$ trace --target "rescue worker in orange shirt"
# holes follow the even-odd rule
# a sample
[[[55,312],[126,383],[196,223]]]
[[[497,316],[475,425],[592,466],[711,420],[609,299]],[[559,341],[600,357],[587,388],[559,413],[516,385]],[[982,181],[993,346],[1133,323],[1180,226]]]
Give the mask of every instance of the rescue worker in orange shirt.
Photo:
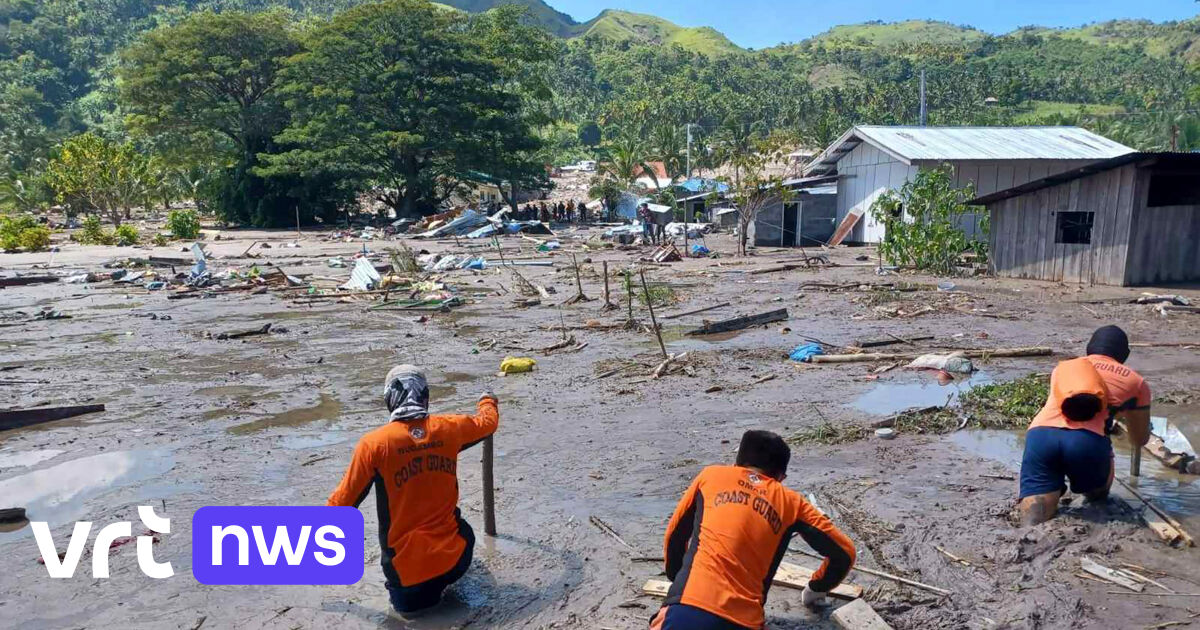
[[[1087,356],[1059,363],[1051,375],[1050,393],[1047,402],[1031,423],[1027,432],[1021,469],[1019,507],[1022,524],[1033,525],[1049,520],[1057,513],[1059,500],[1068,488],[1063,478],[1070,481],[1071,490],[1091,501],[1106,500],[1115,474],[1113,449],[1109,435],[1117,418],[1124,419],[1131,449],[1140,449],[1149,440],[1151,394],[1146,379],[1123,364],[1131,353],[1127,336],[1118,326],[1106,326],[1095,331],[1087,346]]]
[[[780,436],[766,431],[748,431],[743,435],[734,466],[711,466],[704,469],[685,492],[668,525],[664,543],[665,569],[672,583],[664,604],[651,621],[651,630],[739,630],[764,628],[764,604],[776,570],[793,535],[798,534],[825,559],[802,593],[802,602],[810,607],[825,603],[825,595],[846,577],[857,556],[852,542],[799,494],[783,485],[791,450]]]
[[[465,575],[472,560],[475,538],[471,526],[462,518],[458,506],[457,454],[496,432],[499,420],[497,399],[490,392],[481,395],[476,415],[432,415],[428,414],[429,390],[424,374],[410,364],[392,368],[385,381],[384,395],[391,422],[364,435],[357,445],[344,478],[328,499],[329,506],[359,506],[373,486],[375,490],[382,551],[381,563],[393,608],[405,618],[440,603],[444,589]]]

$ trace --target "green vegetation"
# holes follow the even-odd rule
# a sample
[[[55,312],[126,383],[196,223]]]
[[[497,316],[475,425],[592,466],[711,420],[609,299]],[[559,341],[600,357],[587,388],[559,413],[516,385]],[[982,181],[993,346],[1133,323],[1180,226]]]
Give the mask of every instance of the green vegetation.
[[[115,243],[115,234],[104,230],[103,225],[99,217],[95,215],[89,215],[82,221],[81,228],[71,236],[76,241],[85,245],[111,245]]]
[[[46,249],[50,243],[50,230],[38,224],[34,217],[27,215],[18,216],[0,216],[0,248],[10,252],[18,249],[31,252]]]
[[[939,407],[906,411],[895,416],[893,426],[898,433],[943,434],[966,428],[975,429],[1015,430],[1025,428],[1042,407],[1049,395],[1049,378],[1043,375],[1032,374],[1011,381],[975,387],[961,396],[956,407]],[[818,426],[795,433],[788,440],[794,444],[818,444],[833,445],[865,439],[873,433],[873,429],[853,424],[836,426],[826,422]]]
[[[199,218],[194,211],[186,210],[175,210],[169,212],[166,225],[167,229],[171,232],[173,237],[180,239],[189,240],[198,238],[201,227]]]
[[[707,56],[714,56],[743,53],[744,51],[715,29],[707,27],[691,28],[678,26],[667,20],[653,16],[616,10],[606,9],[592,20],[576,27],[574,35],[582,37],[599,39],[615,43],[632,44],[676,45],[687,51]]]
[[[900,190],[888,190],[873,203],[870,210],[872,217],[885,228],[886,234],[878,249],[880,255],[889,264],[921,270],[940,275],[954,275],[961,255],[969,250],[986,255],[986,239],[974,239],[967,236],[960,227],[964,218],[979,209],[968,206],[966,202],[974,197],[974,188],[970,184],[965,188],[955,188],[950,167],[934,169],[923,169],[915,178],[906,182]]]
[[[979,44],[989,38],[988,34],[974,28],[929,20],[910,20],[896,23],[872,22],[854,25],[844,25],[835,27],[813,38],[814,43],[830,46],[892,47],[906,45],[965,46]]]
[[[135,245],[139,239],[139,232],[133,225],[127,224],[122,224],[115,229],[114,234],[114,240],[117,245],[122,246],[126,246]]]
[[[292,227],[299,209],[301,223],[345,223],[369,198],[407,215],[425,214],[474,183],[501,184],[504,198],[547,184],[542,166],[593,157],[609,164],[594,188],[611,199],[637,177],[635,165],[661,160],[671,175],[684,174],[685,125],[691,125],[694,175],[756,170],[735,164],[750,142],[821,149],[853,124],[913,124],[917,117],[918,76],[926,71],[930,125],[1074,124],[1143,150],[1200,149],[1200,78],[1196,66],[1200,20],[1159,24],[1125,21],[1061,30],[1029,28],[996,38],[971,28],[926,21],[841,26],[810,40],[759,51],[742,50],[712,28],[684,28],[657,17],[608,10],[582,25],[538,0],[386,0],[0,0],[0,210],[42,212],[58,201],[71,213],[100,213],[116,226],[133,212],[189,199],[227,224]]]

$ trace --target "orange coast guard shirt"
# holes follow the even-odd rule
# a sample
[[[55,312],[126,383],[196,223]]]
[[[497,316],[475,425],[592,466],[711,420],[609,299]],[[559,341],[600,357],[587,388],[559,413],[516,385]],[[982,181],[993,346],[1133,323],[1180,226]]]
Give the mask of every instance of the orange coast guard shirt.
[[[1148,409],[1151,404],[1151,393],[1148,383],[1140,374],[1112,358],[1101,355],[1090,355],[1081,358],[1060,362],[1051,375],[1050,394],[1045,405],[1032,421],[1029,428],[1046,427],[1089,430],[1102,436],[1106,435],[1106,423],[1111,411],[1138,409]],[[1087,393],[1096,395],[1106,402],[1107,407],[1087,422],[1069,421],[1061,412],[1062,403],[1071,396]]]
[[[827,558],[809,580],[812,590],[827,592],[839,584],[850,571],[856,556],[854,545],[832,522],[797,493],[777,481],[746,468],[735,466],[711,466],[704,469],[685,492],[669,523],[664,542],[665,573],[673,582],[663,605],[683,604],[699,608],[745,627],[762,628],[765,622],[764,604],[776,570],[793,535],[798,534],[815,550]]]
[[[327,504],[333,506],[358,506],[373,486],[376,492],[383,570],[389,583],[398,586],[413,586],[445,574],[457,563],[465,548],[466,541],[460,534],[456,509],[458,500],[457,459],[459,452],[493,434],[499,423],[497,402],[489,397],[479,401],[476,415],[432,415],[423,420],[391,422],[366,434],[358,443],[349,466],[340,484],[329,497]]]

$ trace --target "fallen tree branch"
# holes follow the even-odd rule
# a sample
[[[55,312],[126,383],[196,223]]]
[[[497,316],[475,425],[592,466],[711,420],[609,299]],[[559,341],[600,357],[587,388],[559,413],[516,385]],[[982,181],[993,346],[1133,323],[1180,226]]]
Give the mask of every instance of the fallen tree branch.
[[[991,349],[963,349],[959,350],[949,349],[943,351],[950,352],[960,352],[968,358],[1006,358],[1048,356],[1053,354],[1053,349],[1046,347],[1029,347],[1031,348]],[[885,361],[898,360],[913,360],[926,353],[903,353],[897,354],[875,353],[864,353],[860,354],[824,355],[812,356],[810,363],[839,363]]]

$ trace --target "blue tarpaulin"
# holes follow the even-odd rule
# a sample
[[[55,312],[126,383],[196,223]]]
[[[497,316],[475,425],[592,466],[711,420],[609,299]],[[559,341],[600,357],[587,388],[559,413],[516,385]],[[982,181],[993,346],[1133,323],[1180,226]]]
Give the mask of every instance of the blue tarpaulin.
[[[723,193],[729,191],[729,186],[722,182],[715,180],[703,178],[691,178],[675,185],[691,193],[710,192],[718,192]]]
[[[822,347],[816,343],[807,343],[799,346],[793,350],[789,356],[790,360],[801,362],[810,362],[812,357],[824,354]]]

